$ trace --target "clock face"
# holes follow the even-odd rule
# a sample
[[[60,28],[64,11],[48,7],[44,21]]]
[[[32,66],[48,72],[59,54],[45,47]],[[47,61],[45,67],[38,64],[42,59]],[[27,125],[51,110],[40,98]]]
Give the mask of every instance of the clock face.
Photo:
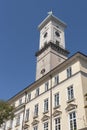
[[[55,31],[55,33],[56,37],[60,37],[60,33],[57,31]]]

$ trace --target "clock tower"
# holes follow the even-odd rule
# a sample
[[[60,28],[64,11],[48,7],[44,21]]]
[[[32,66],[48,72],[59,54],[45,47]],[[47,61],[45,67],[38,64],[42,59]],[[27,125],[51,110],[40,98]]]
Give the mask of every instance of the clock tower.
[[[41,23],[38,27],[40,31],[40,39],[39,50],[40,51],[36,52],[37,61],[36,72],[36,80],[37,80],[46,74],[54,68],[66,60],[69,53],[65,48],[65,40],[64,31],[66,27],[66,24],[56,17],[51,13],[46,17],[46,19],[41,22]]]

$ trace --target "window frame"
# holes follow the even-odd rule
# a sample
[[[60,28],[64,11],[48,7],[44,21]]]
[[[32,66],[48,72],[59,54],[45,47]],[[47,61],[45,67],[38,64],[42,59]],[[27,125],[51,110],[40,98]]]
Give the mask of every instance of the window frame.
[[[48,91],[49,87],[49,81],[45,82],[45,92]]]
[[[58,107],[59,105],[59,92],[55,94],[54,95],[54,108]]]
[[[69,130],[75,130],[76,129],[77,130],[77,119],[76,119],[76,111],[73,111],[69,113]],[[71,115],[70,115],[71,114]],[[70,117],[71,116],[71,117]],[[71,119],[70,119],[71,118]]]
[[[23,101],[22,103],[22,98],[20,98],[19,101],[19,106],[22,105]]]
[[[47,112],[48,112],[49,106],[49,101],[47,97],[44,101],[44,113]]]
[[[47,121],[43,123],[44,127],[44,130],[48,130],[49,129],[49,125],[48,121]]]
[[[35,98],[36,97],[40,95],[40,88],[38,88],[40,87],[36,88]]]
[[[21,114],[17,115],[16,120],[16,126],[19,126],[20,124],[20,115]]]
[[[72,67],[71,66],[67,68],[67,78],[70,78],[72,75]]]
[[[67,87],[67,97],[68,101],[70,101],[74,99],[74,89],[72,84],[71,86]]]
[[[27,102],[30,102],[31,100],[31,92],[27,94]]]
[[[33,130],[38,130],[38,125],[34,125],[36,126],[33,126]]]
[[[55,75],[54,78],[54,85],[58,85],[59,83],[59,75]]]
[[[39,106],[37,103],[34,107],[34,117],[37,117],[38,116]]]
[[[29,115],[30,109],[28,109],[30,108],[26,109],[25,121],[25,122],[29,121]]]
[[[54,122],[55,130],[61,130],[61,118],[60,117],[56,117],[54,120]]]

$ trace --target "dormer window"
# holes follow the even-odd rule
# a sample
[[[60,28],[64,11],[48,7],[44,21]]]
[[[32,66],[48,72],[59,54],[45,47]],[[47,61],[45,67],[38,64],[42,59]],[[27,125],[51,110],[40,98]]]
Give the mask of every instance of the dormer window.
[[[46,38],[48,33],[47,32],[44,34],[44,38]]]
[[[55,33],[57,37],[60,37],[60,34],[57,30]]]

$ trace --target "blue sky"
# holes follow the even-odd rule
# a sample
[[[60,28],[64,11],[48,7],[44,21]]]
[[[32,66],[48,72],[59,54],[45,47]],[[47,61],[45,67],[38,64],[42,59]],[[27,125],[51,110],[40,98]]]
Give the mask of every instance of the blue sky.
[[[39,43],[39,32],[37,28],[37,27],[43,19],[47,16],[47,12],[51,10],[53,10],[54,15],[56,16],[66,23],[67,23],[67,28],[65,32],[66,34],[66,48],[71,52],[70,56],[79,51],[87,55],[87,0],[0,0],[0,99],[2,99],[6,100],[10,98],[33,82],[35,81],[36,66],[36,62],[35,53],[38,49]]]

